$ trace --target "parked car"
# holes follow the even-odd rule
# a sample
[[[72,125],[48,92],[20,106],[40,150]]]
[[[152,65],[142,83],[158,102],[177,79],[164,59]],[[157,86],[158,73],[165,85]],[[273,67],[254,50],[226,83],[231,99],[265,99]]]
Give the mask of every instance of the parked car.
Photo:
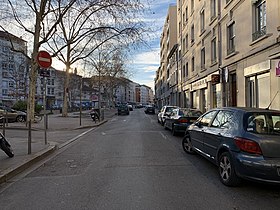
[[[133,106],[129,104],[128,106],[129,110],[129,111],[133,111]]]
[[[21,111],[17,111],[8,107],[2,106],[0,108],[0,117],[6,117],[7,115],[8,122],[25,122],[27,118],[27,114],[26,113]],[[1,122],[3,122],[3,119],[1,119]]]
[[[129,115],[129,109],[128,105],[124,104],[120,104],[119,106],[118,104],[118,113],[117,111],[118,115],[124,114]]]
[[[145,110],[143,111],[147,114],[155,114],[155,107],[151,105],[147,105],[146,107],[145,105]]]
[[[162,125],[164,125],[165,121],[166,115],[167,114],[169,113],[169,115],[171,111],[176,108],[180,108],[176,106],[163,106],[158,114],[158,122]]]
[[[174,136],[180,133],[184,134],[188,126],[190,125],[198,119],[202,114],[202,113],[200,110],[187,108],[175,108],[177,109],[173,109],[170,114],[167,114],[167,116],[165,119],[164,128],[172,131],[172,135],[174,135]]]
[[[280,111],[255,108],[239,108],[228,107],[224,108],[219,108],[211,110],[202,115],[196,122],[189,126],[184,137],[182,142],[183,148],[187,153],[197,153],[205,157],[218,166],[219,176],[222,183],[228,186],[235,186],[239,184],[242,179],[247,179],[272,183],[276,183],[280,184]]]

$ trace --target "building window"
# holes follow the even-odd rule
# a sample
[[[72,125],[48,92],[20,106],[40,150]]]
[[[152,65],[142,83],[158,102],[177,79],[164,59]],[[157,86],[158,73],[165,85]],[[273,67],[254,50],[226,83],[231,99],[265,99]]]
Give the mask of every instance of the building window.
[[[6,63],[2,63],[2,68],[3,70],[7,70],[8,66],[8,64]]]
[[[193,73],[195,69],[195,58],[193,56],[191,60],[192,63],[190,64],[192,65],[191,68],[193,69],[191,69]]]
[[[188,34],[187,34],[185,39],[186,41],[186,52],[188,49]]]
[[[217,51],[216,44],[217,46],[216,42],[216,38],[214,38],[211,42],[211,63],[213,64],[217,62]]]
[[[13,81],[9,81],[9,87],[12,88],[14,87],[14,82]]]
[[[186,7],[185,12],[185,18],[186,18],[185,20],[187,23],[188,19],[188,7]]]
[[[183,53],[187,52],[186,51],[185,46],[187,45],[185,44],[186,40],[184,38],[183,40],[183,44],[182,42],[183,49]]]
[[[193,14],[194,10],[194,0],[191,0],[191,11]]]
[[[210,9],[211,20],[213,20],[216,16],[216,0],[211,0],[211,11]]]
[[[201,69],[205,69],[205,48],[202,48],[201,51]]]
[[[266,33],[266,1],[262,0],[258,0],[253,6],[255,7],[254,17],[254,21],[253,21],[255,25],[254,27],[254,31],[252,35],[252,37],[253,41],[265,35]]]
[[[191,43],[194,43],[194,23],[191,27]]]
[[[228,55],[234,52],[235,50],[235,41],[234,26],[234,22],[232,23],[229,25],[228,24],[227,32],[228,38],[227,53]]]
[[[203,9],[200,14],[200,20],[201,34],[205,29],[205,13]]]
[[[185,66],[185,77],[188,78],[188,61]]]

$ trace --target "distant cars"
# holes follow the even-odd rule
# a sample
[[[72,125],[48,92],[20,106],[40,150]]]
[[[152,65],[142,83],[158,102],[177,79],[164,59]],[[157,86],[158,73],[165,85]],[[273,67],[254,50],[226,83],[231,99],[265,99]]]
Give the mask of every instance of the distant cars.
[[[119,106],[118,104],[117,110],[117,114],[119,115],[126,114],[124,115],[129,115],[129,108],[127,104],[120,104]]]
[[[274,183],[280,184],[280,111],[252,108],[223,107],[211,110],[202,115],[196,122],[189,126],[183,139],[182,144],[184,151],[188,153],[197,153],[203,156],[218,166],[219,176],[222,183],[228,186],[237,186],[240,182],[241,178],[248,179],[270,183]]]
[[[186,130],[189,125],[196,121],[196,119],[202,115],[202,113],[200,110],[187,108],[176,108],[171,111],[169,115],[168,113],[165,119],[164,128],[167,129],[171,130],[173,135],[175,136],[176,135],[179,133],[183,133],[184,134]]]
[[[158,114],[158,122],[162,125],[164,125],[166,116],[166,114],[170,113],[173,109],[178,108],[180,107],[174,106],[163,106]]]
[[[145,110],[143,111],[147,114],[155,114],[155,107],[151,105],[147,105],[146,107],[145,105]]]
[[[27,118],[27,114],[26,113],[21,111],[17,111],[8,107],[2,106],[0,108],[0,117],[7,117],[9,123],[10,122],[25,122]],[[3,121],[2,119],[1,122]]]

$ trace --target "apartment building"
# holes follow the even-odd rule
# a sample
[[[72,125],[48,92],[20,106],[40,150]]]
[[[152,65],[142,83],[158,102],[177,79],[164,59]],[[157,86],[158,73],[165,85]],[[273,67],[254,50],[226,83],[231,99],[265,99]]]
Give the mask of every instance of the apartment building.
[[[16,51],[21,51],[25,53],[27,52],[27,42],[24,40],[9,33],[0,30],[0,91],[0,103],[8,106],[14,103],[15,101],[25,99],[27,96],[28,87],[27,85],[28,75],[27,77],[28,69],[28,59],[21,53]]]
[[[155,99],[155,103],[156,103],[158,107],[171,104],[171,101],[174,100],[170,95],[172,95],[172,90],[170,87],[170,82],[171,76],[173,72],[171,71],[171,67],[169,64],[169,54],[173,48],[177,43],[177,12],[176,14],[177,9],[176,5],[170,5],[168,9],[168,11],[166,19],[163,27],[163,31],[161,35],[160,42],[160,67],[158,68],[157,75],[155,81],[155,93],[156,91]]]
[[[177,12],[178,72],[178,95],[179,99],[177,105],[187,107],[194,107],[206,111],[211,108],[225,106],[235,106],[258,107],[265,108],[271,103],[270,107],[274,109],[280,109],[280,15],[280,1],[250,0],[251,1],[237,0],[177,0]]]

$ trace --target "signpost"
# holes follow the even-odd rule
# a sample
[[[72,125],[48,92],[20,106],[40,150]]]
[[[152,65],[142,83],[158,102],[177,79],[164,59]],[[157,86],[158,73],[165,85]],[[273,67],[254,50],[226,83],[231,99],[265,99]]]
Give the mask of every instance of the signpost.
[[[46,77],[49,77],[50,75],[50,74],[49,70],[47,70],[50,66],[51,68],[52,60],[52,59],[49,53],[45,51],[39,51],[37,57],[37,62],[40,67],[41,67],[40,72],[40,76],[43,76],[44,86],[44,94],[43,98],[44,110],[44,124],[45,144],[47,144],[47,132],[46,134],[47,127],[47,123],[46,106]]]

